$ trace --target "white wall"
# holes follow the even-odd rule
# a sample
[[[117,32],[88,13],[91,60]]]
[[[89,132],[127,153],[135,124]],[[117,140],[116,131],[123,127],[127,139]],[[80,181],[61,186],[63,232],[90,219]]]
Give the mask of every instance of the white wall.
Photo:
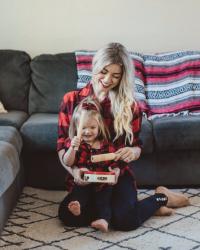
[[[200,19],[200,0],[98,0],[0,0],[0,49],[17,49],[26,51],[33,56],[43,53],[52,53],[69,52],[78,49],[97,49],[106,43],[113,41],[118,41],[122,43],[131,50],[145,53],[192,49],[200,50],[200,31],[199,27]]]

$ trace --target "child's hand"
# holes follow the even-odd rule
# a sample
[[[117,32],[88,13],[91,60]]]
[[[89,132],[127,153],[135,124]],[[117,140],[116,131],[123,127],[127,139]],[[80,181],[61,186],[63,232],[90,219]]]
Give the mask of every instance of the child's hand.
[[[115,174],[115,182],[111,183],[111,185],[115,185],[118,181],[118,180],[120,173],[120,169],[118,168],[114,168],[110,167],[108,168],[110,172],[114,172]]]
[[[88,169],[86,168],[81,168],[81,169],[77,167],[74,167],[73,169],[73,173],[74,181],[77,185],[81,185],[82,186],[90,184],[89,182],[85,181],[84,181],[82,177],[83,177],[83,173],[84,171],[88,171]]]
[[[71,141],[71,146],[74,148],[79,148],[81,141],[81,139],[76,136],[75,135]]]

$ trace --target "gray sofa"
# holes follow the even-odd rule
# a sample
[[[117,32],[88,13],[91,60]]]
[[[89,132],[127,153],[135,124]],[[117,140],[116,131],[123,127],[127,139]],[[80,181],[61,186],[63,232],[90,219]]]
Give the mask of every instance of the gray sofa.
[[[59,106],[64,93],[76,89],[77,81],[77,73],[75,55],[74,53],[66,53],[54,55],[40,55],[32,59],[26,52],[10,50],[0,50],[0,100],[8,111],[8,114],[0,114],[0,232],[7,219],[19,196],[24,185],[55,190],[61,189],[65,189],[65,181],[66,171],[60,163],[56,152],[57,124]],[[152,120],[147,120],[144,116],[142,124],[141,138],[143,142],[143,152],[142,157],[133,165],[139,186],[156,186],[161,184],[171,186],[188,186],[200,184],[200,158],[199,154],[200,144],[200,116],[186,117],[178,116],[176,117],[164,117]]]

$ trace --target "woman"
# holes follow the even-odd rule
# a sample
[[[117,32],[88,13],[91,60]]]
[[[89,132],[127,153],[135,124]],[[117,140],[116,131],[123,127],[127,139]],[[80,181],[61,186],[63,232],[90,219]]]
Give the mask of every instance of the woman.
[[[132,170],[129,163],[138,159],[141,153],[141,143],[139,139],[139,134],[141,127],[142,116],[138,105],[134,98],[134,90],[133,81],[134,71],[133,64],[128,52],[124,46],[118,43],[111,43],[99,50],[93,58],[93,69],[91,82],[81,90],[68,93],[64,96],[59,115],[59,127],[57,148],[60,160],[63,165],[74,178],[77,185],[88,185],[81,178],[81,170],[76,168],[72,169],[66,166],[64,159],[69,146],[67,142],[69,141],[68,132],[70,120],[74,109],[79,104],[81,100],[88,96],[92,96],[98,100],[101,106],[102,111],[102,115],[111,135],[111,139],[118,150],[116,152],[117,155],[115,159],[128,163],[129,173],[120,173],[117,184],[113,187],[112,202],[112,217],[111,224],[114,229],[127,231],[135,229],[140,226],[143,222],[156,213],[159,215],[170,215],[173,211],[172,207],[179,207],[188,205],[188,199],[182,194],[174,193],[163,187],[157,188],[154,195],[138,202],[137,196],[136,185],[134,185]],[[70,221],[74,221],[74,226],[85,226],[91,224],[92,216],[95,212],[88,201],[88,213],[81,215],[81,223],[77,223],[76,217],[70,218]],[[62,201],[59,210],[59,218],[67,225],[69,218],[66,212],[68,202],[70,195]]]

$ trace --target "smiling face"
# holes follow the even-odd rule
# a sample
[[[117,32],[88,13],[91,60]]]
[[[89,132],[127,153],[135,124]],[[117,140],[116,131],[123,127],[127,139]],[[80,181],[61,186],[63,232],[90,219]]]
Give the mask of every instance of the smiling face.
[[[122,77],[122,67],[118,64],[111,64],[106,66],[97,74],[96,75],[95,80],[96,86],[100,92],[101,91],[108,93],[110,89],[112,89],[118,85],[119,84]]]
[[[82,138],[86,143],[91,144],[96,140],[99,134],[99,127],[98,123],[96,119],[90,116],[86,116],[84,120],[82,134]]]

